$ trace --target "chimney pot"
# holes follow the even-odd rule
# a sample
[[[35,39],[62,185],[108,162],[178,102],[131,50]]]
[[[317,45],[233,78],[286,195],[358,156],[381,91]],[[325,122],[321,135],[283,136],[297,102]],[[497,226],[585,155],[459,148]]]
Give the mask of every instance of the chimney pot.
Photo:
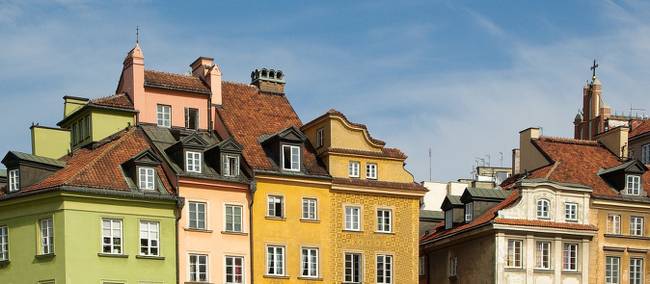
[[[286,83],[284,79],[284,73],[280,70],[262,68],[260,69],[256,69],[251,72],[251,84],[257,86],[259,90],[263,92],[284,94],[284,88]]]

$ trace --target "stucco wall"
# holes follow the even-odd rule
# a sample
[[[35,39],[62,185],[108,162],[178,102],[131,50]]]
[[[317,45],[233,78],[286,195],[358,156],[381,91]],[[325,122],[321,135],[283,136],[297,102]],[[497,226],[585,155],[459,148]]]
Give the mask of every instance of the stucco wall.
[[[151,88],[145,88],[144,102],[143,106],[138,108],[140,122],[157,124],[157,104],[170,105],[172,109],[171,122],[172,126],[179,127],[185,127],[185,108],[195,108],[199,110],[199,129],[207,129],[208,121],[208,95],[202,94],[198,94]]]
[[[427,254],[428,264],[428,276],[429,284],[437,284],[452,283],[483,284],[494,283],[494,278],[495,240],[494,235],[488,235],[473,239],[469,239],[461,243],[440,249],[432,251]],[[457,278],[449,278],[449,272],[450,258],[454,256],[457,257]]]
[[[70,131],[63,129],[55,129],[35,126],[31,128],[32,146],[32,154],[39,156],[57,159],[67,154],[70,149]]]
[[[103,110],[93,110],[91,117],[91,125],[92,141],[99,141],[124,129],[130,125],[133,126],[135,125],[135,120],[133,114],[129,113],[114,112]]]

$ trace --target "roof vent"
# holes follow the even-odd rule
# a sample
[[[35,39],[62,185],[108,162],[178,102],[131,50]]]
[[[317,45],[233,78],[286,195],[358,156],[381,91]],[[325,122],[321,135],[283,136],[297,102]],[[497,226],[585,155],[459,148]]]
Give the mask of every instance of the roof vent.
[[[277,70],[271,69],[264,68],[260,69],[256,69],[251,72],[251,84],[256,86],[263,92],[273,93],[277,93],[284,94],[284,84],[285,86],[284,74],[281,70]]]

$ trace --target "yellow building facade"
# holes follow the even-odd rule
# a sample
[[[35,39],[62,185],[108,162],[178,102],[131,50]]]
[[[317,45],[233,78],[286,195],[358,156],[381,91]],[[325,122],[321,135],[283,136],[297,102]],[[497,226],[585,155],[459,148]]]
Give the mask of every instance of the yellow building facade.
[[[426,191],[421,185],[414,183],[414,178],[404,167],[406,156],[399,150],[384,147],[386,143],[371,137],[366,127],[349,121],[343,114],[333,110],[304,125],[302,130],[314,146],[318,155],[325,164],[332,178],[332,185],[330,191],[330,226],[329,230],[332,240],[330,262],[330,275],[335,283],[418,283],[418,225],[420,199]]]

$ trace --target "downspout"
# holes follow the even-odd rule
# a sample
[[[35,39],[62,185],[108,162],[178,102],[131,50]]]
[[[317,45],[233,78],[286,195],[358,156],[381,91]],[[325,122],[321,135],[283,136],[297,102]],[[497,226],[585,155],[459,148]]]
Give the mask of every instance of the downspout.
[[[184,198],[180,197],[180,189],[178,186],[178,182],[179,178],[177,174],[175,182],[174,180],[177,190],[177,194],[179,198],[178,200],[177,209],[175,237],[176,237],[176,277],[177,283],[181,283],[180,278],[180,268],[181,262],[179,250],[180,249],[179,244],[179,230],[180,220],[182,216],[182,209],[184,206]]]
[[[212,118],[212,105],[211,101],[212,93],[211,94],[208,98],[208,103],[207,107],[208,113],[208,132],[212,134],[213,125]]]
[[[250,257],[249,261],[250,265],[250,274],[251,284],[255,283],[254,282],[254,265],[253,258],[254,260],[253,233],[253,215],[252,217],[253,208],[254,194],[256,190],[256,182],[253,176],[249,185],[250,196],[249,207],[249,245]]]

